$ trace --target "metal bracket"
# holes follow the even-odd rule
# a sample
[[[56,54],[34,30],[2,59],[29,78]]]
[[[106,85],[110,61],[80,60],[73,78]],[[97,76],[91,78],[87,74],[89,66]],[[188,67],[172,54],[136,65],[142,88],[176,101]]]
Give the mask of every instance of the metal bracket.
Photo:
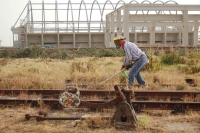
[[[175,113],[180,113],[184,112],[183,107],[184,106],[180,104],[176,104],[175,106],[174,104],[174,110],[172,111],[173,115]]]
[[[132,104],[133,108],[134,108],[135,112],[141,112],[141,109],[140,104]]]

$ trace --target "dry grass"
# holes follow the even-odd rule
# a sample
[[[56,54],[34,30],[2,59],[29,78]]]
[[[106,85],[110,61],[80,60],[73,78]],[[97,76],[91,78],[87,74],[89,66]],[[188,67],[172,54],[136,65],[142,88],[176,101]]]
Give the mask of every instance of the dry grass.
[[[200,114],[195,112],[189,112],[185,114],[173,115],[169,115],[169,111],[147,111],[144,113],[137,114],[139,121],[139,126],[134,130],[118,130],[111,126],[109,120],[101,120],[100,117],[103,114],[99,112],[97,116],[98,117],[84,120],[68,121],[57,120],[37,122],[36,123],[35,118],[31,118],[28,122],[24,119],[24,115],[28,113],[31,114],[37,114],[38,109],[27,107],[17,107],[15,108],[2,108],[0,111],[1,122],[0,125],[1,133],[5,133],[9,132],[10,133],[23,132],[52,133],[60,133],[69,132],[71,133],[76,132],[80,133],[85,132],[93,133],[92,132],[102,133],[113,132],[119,133],[123,132],[125,133],[130,132],[139,133],[143,132],[158,133],[165,133],[170,132],[179,133],[192,131],[190,132],[194,133],[198,133],[200,125]],[[52,112],[50,116],[59,117],[63,117],[76,115],[73,109],[71,112],[63,110],[64,111],[60,111]],[[77,114],[90,113],[86,110],[79,110]],[[109,115],[112,111],[104,112],[102,113]],[[43,110],[48,111],[48,109],[43,108]],[[178,130],[174,130],[175,127]]]
[[[91,58],[79,58],[72,60],[41,59],[23,59],[7,60],[7,64],[5,66],[1,66],[0,79],[0,84],[1,88],[12,89],[65,89],[65,81],[70,79],[71,80],[70,84],[92,84],[97,87],[92,89],[103,88],[107,85],[112,84],[122,84],[127,83],[127,79],[123,75],[119,75],[104,83],[102,87],[98,84],[114,74],[120,70],[123,58],[122,57],[108,58]],[[179,71],[173,66],[169,66],[161,68],[163,69],[155,72],[151,72],[143,71],[142,74],[148,84],[153,86],[146,89],[157,90],[167,89],[166,88],[162,88],[157,84],[162,84],[183,85],[182,89],[186,90],[195,89],[188,86],[185,82],[185,78],[189,77],[195,79],[197,83],[200,81],[198,73],[193,75],[187,75]],[[176,86],[169,88],[174,90],[181,89]],[[77,64],[80,63],[75,69],[72,64]],[[156,77],[158,81],[154,84],[154,78]],[[198,87],[194,88],[198,90]]]

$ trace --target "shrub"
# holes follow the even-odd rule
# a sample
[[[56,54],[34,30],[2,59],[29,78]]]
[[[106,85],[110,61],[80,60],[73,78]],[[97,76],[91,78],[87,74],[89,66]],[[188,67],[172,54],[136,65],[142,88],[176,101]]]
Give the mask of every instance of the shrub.
[[[198,61],[197,59],[192,59],[188,61],[187,62],[186,64],[191,66],[192,65],[197,65]]]
[[[200,58],[200,54],[198,50],[197,51],[195,50],[189,50],[188,54],[187,55],[188,58],[192,58],[199,59]]]
[[[187,52],[185,49],[181,49],[177,50],[180,56],[185,56]]]
[[[181,66],[183,67],[179,66],[178,69],[179,71],[180,69],[180,71],[185,73],[188,74],[194,74],[200,72],[200,67],[195,65],[191,65],[187,66]]]
[[[91,48],[80,49],[76,50],[68,51],[68,49],[60,49],[56,48],[52,49],[46,49],[46,48],[35,45],[27,48],[15,50],[7,50],[1,51],[0,56],[2,58],[9,58],[7,57],[16,58],[45,58],[64,59],[70,59],[76,57],[109,57],[124,56],[123,49],[108,49],[104,47],[105,48],[98,48],[94,46],[90,47]]]
[[[149,56],[149,63],[147,63],[143,69],[143,70],[150,71],[156,71],[161,70],[162,67],[161,66],[160,62],[157,60],[153,59],[153,57],[151,56]]]
[[[122,49],[111,49],[104,48],[100,49],[98,57],[112,57],[123,56],[124,54]]]
[[[196,65],[198,65],[198,60],[196,59],[192,59],[190,60],[189,60],[185,63],[188,65],[184,66],[178,66],[178,70],[180,70],[180,71],[185,73],[188,74],[194,74],[200,72],[200,67]]]
[[[67,49],[47,49],[47,53],[48,51],[49,53],[48,52],[49,58],[58,59],[62,59],[71,58],[73,57],[69,56],[68,51]]]
[[[148,116],[144,116],[142,117],[141,117],[138,124],[142,127],[147,127],[150,123]]]
[[[12,53],[8,50],[1,50],[0,53],[0,58],[8,58],[11,54]]]
[[[161,63],[169,65],[181,64],[185,64],[186,63],[186,59],[185,58],[180,56],[173,53],[169,53],[171,54],[167,54],[166,56],[161,57]]]

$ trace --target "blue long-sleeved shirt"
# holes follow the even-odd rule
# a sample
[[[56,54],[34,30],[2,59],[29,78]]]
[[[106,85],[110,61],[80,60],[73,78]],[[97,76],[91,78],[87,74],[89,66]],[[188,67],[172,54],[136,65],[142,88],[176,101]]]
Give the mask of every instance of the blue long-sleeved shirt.
[[[145,52],[144,52],[135,44],[131,42],[126,41],[126,42],[123,47],[125,54],[125,59],[123,65],[124,66],[126,66],[130,64],[132,60],[133,61],[134,61],[138,59],[141,55],[145,54]]]

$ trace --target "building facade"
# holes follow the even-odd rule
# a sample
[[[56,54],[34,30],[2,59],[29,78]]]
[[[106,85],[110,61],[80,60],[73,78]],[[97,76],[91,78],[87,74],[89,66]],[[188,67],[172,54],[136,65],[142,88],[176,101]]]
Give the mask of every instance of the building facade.
[[[120,0],[116,3],[113,3],[109,0],[104,3],[100,3],[96,0],[92,3],[85,3],[83,0],[79,3],[73,3],[69,0],[68,3],[50,3],[45,3],[43,0],[42,3],[32,3],[29,1],[16,22],[11,29],[13,33],[13,47],[28,47],[34,45],[49,45],[60,48],[88,48],[93,46],[98,47],[108,47],[106,48],[114,47],[113,38],[117,35],[123,35],[130,41],[139,44],[145,44],[149,45],[157,44],[170,45],[193,46],[198,44],[200,13],[200,5],[180,5],[173,1],[161,2],[163,1],[156,1],[152,3],[146,0],[140,3],[133,1],[126,3]]]

